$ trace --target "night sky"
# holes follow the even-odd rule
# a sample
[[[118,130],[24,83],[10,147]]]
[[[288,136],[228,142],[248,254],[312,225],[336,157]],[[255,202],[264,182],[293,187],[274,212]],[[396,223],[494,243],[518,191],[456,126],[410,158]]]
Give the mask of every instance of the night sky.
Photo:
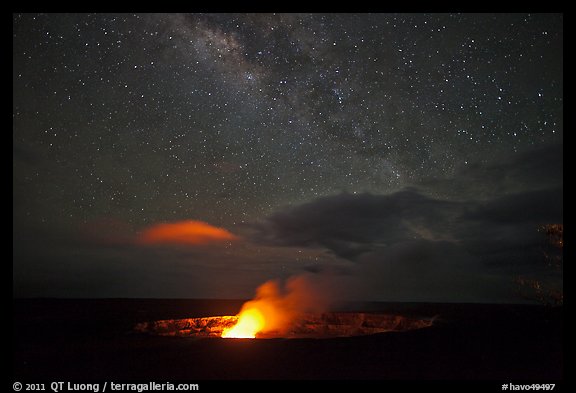
[[[340,300],[522,302],[515,279],[520,276],[534,278],[558,289],[562,284],[562,273],[549,268],[542,253],[547,241],[539,226],[563,221],[563,15],[555,14],[13,14],[13,295],[19,297],[247,298],[266,280],[305,274]]]

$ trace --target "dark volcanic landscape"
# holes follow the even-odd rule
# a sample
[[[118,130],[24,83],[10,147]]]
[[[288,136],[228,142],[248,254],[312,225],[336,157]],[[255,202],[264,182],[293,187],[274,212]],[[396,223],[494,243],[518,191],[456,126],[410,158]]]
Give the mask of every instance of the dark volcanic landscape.
[[[14,380],[176,380],[199,381],[206,380],[285,379],[296,380],[315,379],[440,380],[528,380],[540,383],[558,380],[563,378],[562,308],[527,305],[393,303],[371,303],[347,305],[343,310],[393,314],[411,317],[436,317],[433,327],[401,332],[393,332],[362,336],[318,339],[239,339],[167,337],[138,333],[133,330],[137,323],[159,320],[236,314],[244,301],[238,300],[152,300],[118,299],[87,300],[22,299],[14,301],[13,362]]]

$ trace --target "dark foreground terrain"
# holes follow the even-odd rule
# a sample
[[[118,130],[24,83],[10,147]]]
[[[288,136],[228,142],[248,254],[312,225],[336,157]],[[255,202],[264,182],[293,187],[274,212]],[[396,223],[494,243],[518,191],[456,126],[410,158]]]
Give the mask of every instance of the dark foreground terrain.
[[[562,308],[520,305],[436,304],[373,303],[349,306],[357,311],[396,313],[408,316],[429,317],[438,315],[433,327],[415,330],[353,337],[318,339],[278,339],[244,340],[210,338],[200,339],[137,334],[132,330],[136,323],[155,320],[223,315],[235,315],[243,301],[187,300],[45,300],[13,300],[13,380],[29,381],[38,380],[143,380],[147,381],[229,379],[303,379],[484,380],[552,382],[563,378]]]

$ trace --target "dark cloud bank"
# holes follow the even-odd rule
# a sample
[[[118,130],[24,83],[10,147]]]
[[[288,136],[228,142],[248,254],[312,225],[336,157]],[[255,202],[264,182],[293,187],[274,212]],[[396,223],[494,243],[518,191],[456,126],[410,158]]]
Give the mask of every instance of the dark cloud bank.
[[[339,258],[350,261],[350,269],[338,271],[355,277],[348,279],[340,279],[340,285],[351,286],[357,296],[378,296],[403,300],[430,301],[507,301],[518,298],[514,285],[514,277],[520,275],[536,276],[540,279],[552,280],[557,288],[562,285],[561,274],[553,274],[547,270],[543,252],[547,240],[541,229],[542,224],[563,223],[562,154],[558,148],[547,148],[528,155],[521,155],[499,166],[468,168],[466,174],[450,181],[458,191],[458,198],[428,196],[419,188],[408,188],[388,195],[358,194],[342,194],[323,198],[279,212],[257,225],[256,240],[276,245],[296,247],[324,248]],[[327,266],[310,266],[305,269],[311,272],[333,271]],[[481,186],[488,189],[483,193],[476,193],[474,189]]]

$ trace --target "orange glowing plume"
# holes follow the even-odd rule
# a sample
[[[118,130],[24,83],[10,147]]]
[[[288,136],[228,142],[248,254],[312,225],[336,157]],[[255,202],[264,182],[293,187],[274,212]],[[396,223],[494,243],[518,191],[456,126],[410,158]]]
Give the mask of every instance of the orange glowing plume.
[[[156,224],[149,227],[142,231],[139,237],[140,242],[146,244],[178,244],[199,245],[223,242],[238,239],[235,235],[225,229],[213,226],[202,221],[190,220],[177,222]]]
[[[265,325],[265,319],[261,312],[256,308],[252,308],[241,312],[238,317],[238,322],[231,328],[223,330],[221,337],[226,338],[255,338],[257,333],[264,329]]]
[[[303,313],[312,312],[322,312],[327,306],[326,291],[321,291],[319,285],[307,275],[289,277],[283,286],[279,280],[269,280],[257,288],[255,298],[244,303],[238,315],[237,323],[233,327],[222,330],[221,338],[255,338],[272,333],[276,335],[286,333]]]

